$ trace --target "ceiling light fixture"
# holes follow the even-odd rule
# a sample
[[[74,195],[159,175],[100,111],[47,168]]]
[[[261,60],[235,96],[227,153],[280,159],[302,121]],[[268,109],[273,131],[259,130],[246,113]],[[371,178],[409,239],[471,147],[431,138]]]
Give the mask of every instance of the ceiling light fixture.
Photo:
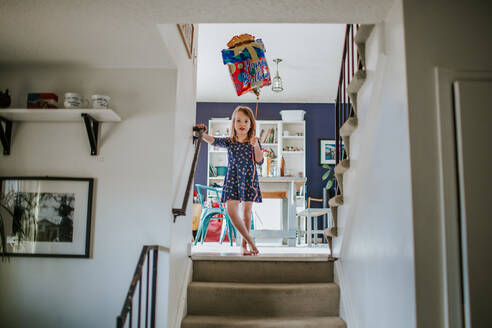
[[[278,70],[278,63],[282,61],[282,59],[278,58],[272,60],[277,64],[277,69],[275,77],[273,79],[272,86],[272,90],[275,92],[279,92],[283,91],[282,81],[279,75]]]

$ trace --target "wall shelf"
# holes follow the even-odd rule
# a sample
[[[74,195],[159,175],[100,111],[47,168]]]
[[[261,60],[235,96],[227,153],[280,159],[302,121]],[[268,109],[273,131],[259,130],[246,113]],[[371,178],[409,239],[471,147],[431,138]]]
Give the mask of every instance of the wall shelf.
[[[3,146],[3,155],[10,155],[12,126],[13,122],[84,122],[85,124],[91,149],[91,155],[96,156],[98,148],[98,138],[100,130],[100,123],[105,122],[117,122],[121,121],[120,116],[111,109],[30,109],[19,108],[15,109],[0,109],[0,140]]]
[[[110,109],[0,109],[0,116],[6,119],[13,121],[45,122],[78,122],[82,121],[81,114],[87,114],[100,122],[118,122],[122,120],[117,113]]]

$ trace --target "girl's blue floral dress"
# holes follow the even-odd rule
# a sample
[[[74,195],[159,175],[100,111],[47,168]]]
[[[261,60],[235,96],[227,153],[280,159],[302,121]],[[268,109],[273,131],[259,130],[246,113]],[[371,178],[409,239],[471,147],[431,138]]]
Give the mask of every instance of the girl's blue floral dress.
[[[228,138],[216,138],[212,145],[220,147],[227,148],[228,158],[228,166],[224,181],[223,190],[221,198],[221,202],[225,203],[228,200],[236,200],[250,202],[257,202],[261,204],[262,200],[257,171],[253,162],[253,158],[255,163],[253,146],[248,142],[233,142]],[[260,165],[264,162],[263,161],[256,163]]]

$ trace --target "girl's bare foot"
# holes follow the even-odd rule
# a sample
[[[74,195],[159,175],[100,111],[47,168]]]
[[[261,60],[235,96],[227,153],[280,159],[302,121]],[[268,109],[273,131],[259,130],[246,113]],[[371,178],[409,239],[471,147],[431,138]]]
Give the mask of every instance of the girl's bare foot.
[[[253,253],[247,249],[247,244],[245,240],[243,240],[241,247],[241,254],[246,256],[249,255],[253,255]]]
[[[259,250],[258,249],[254,244],[250,244],[251,252],[250,250],[251,255],[257,255],[259,254]]]

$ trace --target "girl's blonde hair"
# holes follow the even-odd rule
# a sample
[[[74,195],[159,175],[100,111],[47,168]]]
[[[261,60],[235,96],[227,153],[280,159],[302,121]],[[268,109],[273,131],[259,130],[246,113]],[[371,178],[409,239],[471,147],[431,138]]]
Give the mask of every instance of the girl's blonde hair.
[[[241,105],[236,107],[232,115],[232,124],[231,128],[230,137],[231,141],[233,142],[237,141],[237,136],[235,128],[235,123],[236,117],[238,112],[242,112],[243,114],[247,115],[251,123],[250,128],[248,132],[248,141],[254,136],[256,135],[256,121],[251,108],[244,106]]]

